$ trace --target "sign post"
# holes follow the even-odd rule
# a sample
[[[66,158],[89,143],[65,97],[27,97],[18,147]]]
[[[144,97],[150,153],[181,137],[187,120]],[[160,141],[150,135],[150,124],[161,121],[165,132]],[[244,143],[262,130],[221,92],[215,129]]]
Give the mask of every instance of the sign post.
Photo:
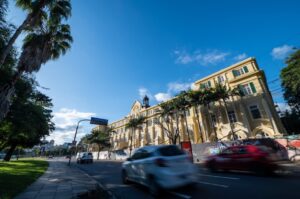
[[[100,118],[92,117],[90,118],[92,119],[83,119],[78,121],[75,133],[74,138],[72,142],[72,145],[76,148],[76,138],[78,129],[80,122],[86,121],[90,121],[90,124],[93,124],[106,126],[108,125],[108,121],[109,120]],[[72,151],[70,156],[68,165],[70,166],[71,163]],[[76,155],[76,150],[75,151],[75,157]]]

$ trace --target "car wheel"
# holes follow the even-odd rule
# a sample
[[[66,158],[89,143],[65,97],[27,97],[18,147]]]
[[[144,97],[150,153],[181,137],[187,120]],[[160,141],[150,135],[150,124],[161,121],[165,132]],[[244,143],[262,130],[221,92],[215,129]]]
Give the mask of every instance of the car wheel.
[[[161,189],[158,184],[154,177],[153,176],[149,176],[148,181],[148,188],[151,195],[155,196],[159,196],[161,193]]]
[[[126,171],[124,170],[122,170],[122,180],[123,184],[129,184],[128,176]]]

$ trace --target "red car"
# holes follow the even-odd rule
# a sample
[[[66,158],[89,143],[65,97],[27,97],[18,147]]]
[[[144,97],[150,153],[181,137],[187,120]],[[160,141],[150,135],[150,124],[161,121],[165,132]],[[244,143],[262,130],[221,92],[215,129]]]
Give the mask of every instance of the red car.
[[[229,147],[220,153],[216,155],[209,156],[205,163],[206,167],[212,171],[223,170],[232,170],[249,171],[262,174],[263,173],[272,173],[276,170],[277,166],[272,159],[272,154],[268,152],[267,148],[261,146],[247,145],[242,146],[235,146]]]

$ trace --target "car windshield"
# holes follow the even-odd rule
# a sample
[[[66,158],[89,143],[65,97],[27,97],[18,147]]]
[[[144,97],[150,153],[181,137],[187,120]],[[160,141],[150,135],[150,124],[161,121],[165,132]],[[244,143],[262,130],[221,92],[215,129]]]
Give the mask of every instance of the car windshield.
[[[175,156],[182,155],[185,153],[177,147],[175,146],[165,146],[163,147],[162,147],[158,149],[159,153],[163,156]]]

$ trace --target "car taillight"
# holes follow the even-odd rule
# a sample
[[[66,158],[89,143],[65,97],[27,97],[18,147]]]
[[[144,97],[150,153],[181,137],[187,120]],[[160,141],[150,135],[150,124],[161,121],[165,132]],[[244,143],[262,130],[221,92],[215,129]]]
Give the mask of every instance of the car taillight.
[[[155,164],[160,167],[167,167],[166,161],[163,159],[159,158],[155,160]]]

